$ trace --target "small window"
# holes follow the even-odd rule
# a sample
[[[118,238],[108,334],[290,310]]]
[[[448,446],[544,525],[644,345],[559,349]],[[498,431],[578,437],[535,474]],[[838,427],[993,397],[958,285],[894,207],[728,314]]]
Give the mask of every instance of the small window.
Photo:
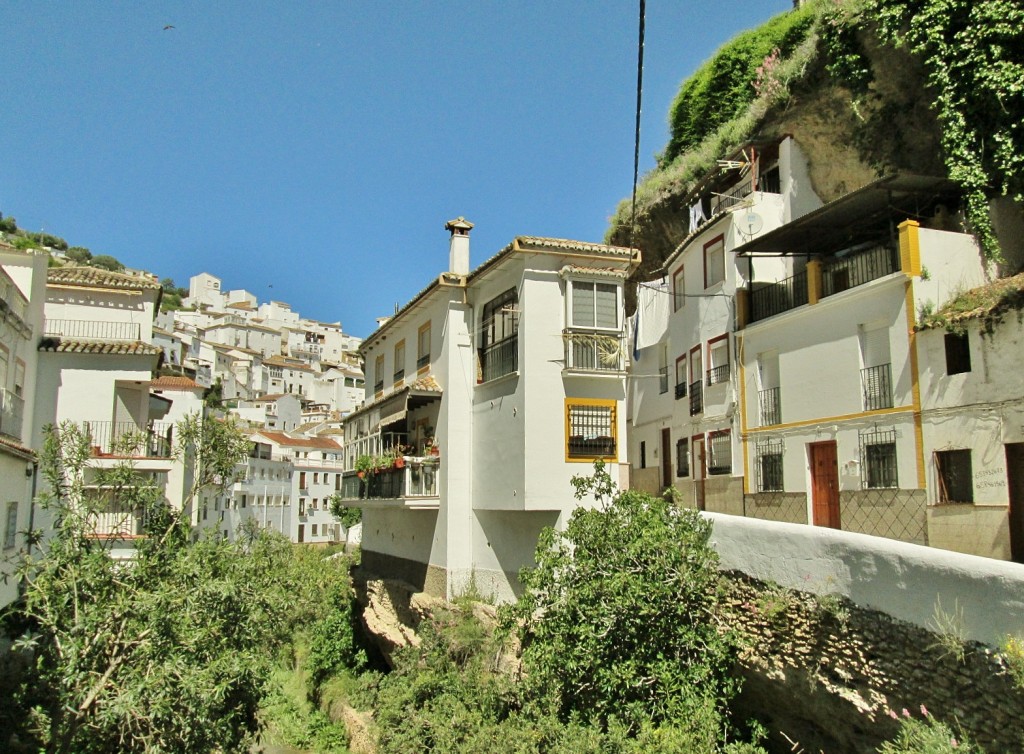
[[[417,370],[424,370],[429,366],[431,355],[431,324],[428,322],[420,327],[418,332],[417,349]]]
[[[314,537],[318,536],[318,525],[316,524],[312,524],[311,527],[311,536]]]
[[[483,312],[479,353],[480,369],[480,380],[484,382],[516,372],[518,368],[518,327],[519,321],[518,298],[516,289],[512,288],[485,304]]]
[[[18,502],[14,501],[9,501],[7,505],[5,528],[3,544],[3,549],[12,549],[16,544],[18,506]]]
[[[395,383],[399,383],[404,379],[405,373],[405,341],[403,340],[395,345],[394,350],[394,366],[393,379]]]
[[[568,460],[592,460],[596,458],[616,459],[616,401],[586,400],[578,400],[566,399],[566,410],[567,456]]]
[[[894,488],[898,487],[896,436],[895,430],[865,432],[860,435],[862,472],[862,486],[867,489]]]
[[[374,389],[375,393],[379,393],[383,391],[384,383],[384,355],[381,354],[376,357],[374,371],[375,378]]]
[[[643,469],[647,467],[646,460],[646,442],[641,440],[640,445],[640,461],[639,468]]]
[[[684,438],[678,440],[676,446],[676,477],[687,477],[690,475],[689,462],[689,443],[688,439]]]
[[[972,467],[972,456],[970,448],[954,450],[938,451],[934,453],[938,485],[938,503],[974,503]]]
[[[615,284],[573,280],[571,284],[571,298],[570,327],[619,330],[619,309],[618,296],[619,286]]]
[[[971,371],[971,362],[968,334],[945,333],[945,349],[947,374],[952,375]]]
[[[710,287],[724,280],[725,275],[724,254],[724,237],[721,236],[705,245],[704,250],[705,276],[705,288]]]
[[[709,458],[708,475],[721,475],[730,474],[732,470],[731,439],[731,430],[720,430],[708,434]]]
[[[668,344],[661,344],[659,351],[659,393],[663,394],[668,392],[669,379],[668,370]]]
[[[677,311],[685,305],[685,283],[684,268],[682,266],[673,276],[673,311]]]
[[[716,340],[709,342],[708,348],[709,356],[709,362],[707,374],[707,386],[728,382],[730,373],[728,337],[724,336]]]
[[[688,377],[687,368],[687,361],[686,354],[677,358],[675,368],[675,399],[681,399],[687,395],[687,381]]]
[[[757,443],[757,474],[758,492],[783,491],[783,446],[781,440],[769,440]]]

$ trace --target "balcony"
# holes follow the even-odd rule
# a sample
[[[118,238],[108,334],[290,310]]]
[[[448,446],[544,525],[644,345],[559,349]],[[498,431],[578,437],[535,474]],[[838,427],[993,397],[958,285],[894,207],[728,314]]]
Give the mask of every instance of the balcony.
[[[152,422],[143,427],[131,422],[90,421],[82,423],[82,430],[87,436],[94,456],[171,458],[173,449],[173,423],[165,422]]]
[[[625,370],[625,342],[623,334],[606,334],[565,330],[563,336],[565,355],[565,369],[576,371],[619,373]]]
[[[780,424],[781,420],[780,388],[776,387],[759,391],[760,423],[761,426],[768,426]]]
[[[685,382],[675,384],[675,390],[674,392],[676,401],[687,396],[687,386]]]
[[[479,354],[481,374],[481,382],[486,382],[517,371],[518,367],[518,336],[514,335],[495,343],[487,345],[479,350]]]
[[[750,321],[754,322],[774,316],[808,303],[808,282],[806,269],[790,277],[776,283],[754,283],[752,288],[750,300]]]
[[[89,511],[87,517],[91,530],[91,536],[101,539],[120,539],[144,536],[147,522],[146,510],[142,507],[130,507],[118,502],[102,500],[97,508]]]
[[[130,322],[107,322],[87,320],[46,319],[43,336],[103,341],[139,341],[141,337],[141,324]]]
[[[23,398],[11,391],[4,389],[0,391],[0,433],[21,441],[22,437],[24,402]]]
[[[891,365],[888,363],[861,369],[861,376],[864,410],[875,410],[893,407],[893,402],[891,378]]]
[[[707,372],[707,385],[710,386],[726,382],[728,381],[730,373],[730,366],[728,362],[711,368]]]
[[[893,248],[881,245],[841,257],[837,256],[823,261],[822,268],[822,297],[826,297],[869,282],[900,270],[898,252]]]
[[[422,369],[428,366],[430,362],[430,353],[418,357],[417,362],[417,370]]]
[[[343,472],[340,492],[342,500],[350,501],[354,500],[405,501],[407,507],[417,507],[417,502],[426,503],[425,508],[436,503],[437,493],[437,473],[439,466],[437,458],[404,457],[404,468],[396,468],[376,473],[367,473],[361,479],[355,471]]]
[[[690,384],[689,388],[690,398],[690,416],[700,414],[703,410],[703,384],[702,380],[698,380]]]

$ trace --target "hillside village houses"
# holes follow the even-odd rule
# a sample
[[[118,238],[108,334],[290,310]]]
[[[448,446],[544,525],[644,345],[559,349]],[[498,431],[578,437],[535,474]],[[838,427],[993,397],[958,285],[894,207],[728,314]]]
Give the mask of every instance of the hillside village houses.
[[[922,314],[942,305],[959,292],[984,283],[986,271],[974,238],[956,229],[949,212],[958,202],[956,187],[948,180],[905,175],[887,176],[824,206],[812,193],[800,149],[790,136],[777,141],[751,144],[713,172],[691,194],[691,231],[665,263],[663,284],[641,285],[635,321],[637,359],[631,364],[630,447],[634,485],[656,492],[673,487],[684,503],[704,510],[838,528],[994,557],[1020,559],[1020,544],[1011,547],[1011,526],[1024,507],[1020,492],[1020,414],[1024,400],[1014,335],[981,352],[989,356],[985,376],[951,377],[943,359],[950,340],[917,333]]]
[[[564,526],[577,503],[571,493],[571,476],[590,473],[594,458],[607,459],[614,477],[625,485],[625,367],[623,293],[625,279],[641,260],[637,250],[559,239],[520,237],[471,272],[469,261],[469,235],[473,225],[461,217],[446,223],[450,236],[448,267],[365,340],[361,349],[367,369],[366,405],[344,419],[346,469],[341,490],[347,504],[363,507],[362,566],[367,572],[393,575],[432,593],[451,598],[474,582],[481,591],[508,600],[517,589],[517,570],[532,562],[539,532],[546,526]]]

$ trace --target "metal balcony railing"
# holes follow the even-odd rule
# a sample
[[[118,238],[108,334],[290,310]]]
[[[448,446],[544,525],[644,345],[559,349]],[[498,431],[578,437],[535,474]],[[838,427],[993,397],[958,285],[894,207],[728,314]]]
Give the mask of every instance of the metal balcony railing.
[[[132,537],[144,535],[147,518],[145,508],[130,508],[117,503],[113,503],[100,510],[90,512],[89,517],[92,524],[92,531],[94,536],[106,538],[113,538]]]
[[[343,500],[398,499],[432,497],[437,497],[437,473],[439,464],[436,458],[404,457],[404,468],[390,469],[376,473],[368,472],[361,478],[356,471],[347,471],[342,474],[340,493]]]
[[[822,296],[826,297],[866,283],[897,271],[900,269],[898,252],[893,248],[881,245],[847,256],[824,260],[822,268]]]
[[[56,337],[79,338],[87,340],[114,341],[137,341],[141,339],[141,324],[130,322],[109,322],[86,320],[46,319],[43,335],[50,337]]]
[[[759,391],[760,421],[761,426],[767,426],[781,424],[781,415],[780,388],[776,387]]]
[[[807,274],[805,270],[781,281],[773,283],[753,283],[756,287],[752,288],[750,303],[752,322],[768,318],[808,303],[808,295]]]
[[[420,356],[417,360],[417,369],[423,368],[429,365],[430,361],[430,353]]]
[[[861,374],[862,389],[864,402],[864,410],[875,410],[893,407],[893,402],[891,378],[891,365],[888,363],[862,369]]]
[[[729,363],[726,363],[712,368],[707,371],[707,385],[710,386],[728,381],[730,372],[730,367]]]
[[[695,415],[701,413],[703,409],[703,401],[702,399],[703,383],[700,379],[690,384],[689,388],[690,398],[690,415]]]
[[[152,422],[144,427],[131,422],[90,421],[82,423],[82,429],[87,435],[94,455],[101,456],[170,458],[173,450],[173,423],[166,422]]]
[[[379,380],[374,383],[374,392],[378,393],[383,392],[384,384],[383,380]]]
[[[24,399],[11,391],[4,389],[0,391],[0,433],[21,441],[22,437],[24,405]]]
[[[625,370],[625,345],[624,336],[620,334],[606,334],[566,330],[563,334],[566,369],[602,372],[619,372]]]
[[[518,367],[518,334],[479,349],[479,354],[481,370],[481,381],[486,382],[517,371]]]
[[[687,386],[685,382],[675,384],[675,399],[678,400],[685,397],[687,394]]]

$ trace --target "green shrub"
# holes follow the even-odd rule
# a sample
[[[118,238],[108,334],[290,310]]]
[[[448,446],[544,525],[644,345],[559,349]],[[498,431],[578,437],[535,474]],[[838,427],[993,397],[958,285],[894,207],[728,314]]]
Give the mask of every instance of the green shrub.
[[[890,711],[891,716],[900,720],[900,730],[896,738],[883,744],[878,750],[881,754],[983,754],[982,750],[969,741],[963,733],[955,731],[947,724],[937,720],[921,705],[922,719],[915,718],[904,708],[901,717]]]

